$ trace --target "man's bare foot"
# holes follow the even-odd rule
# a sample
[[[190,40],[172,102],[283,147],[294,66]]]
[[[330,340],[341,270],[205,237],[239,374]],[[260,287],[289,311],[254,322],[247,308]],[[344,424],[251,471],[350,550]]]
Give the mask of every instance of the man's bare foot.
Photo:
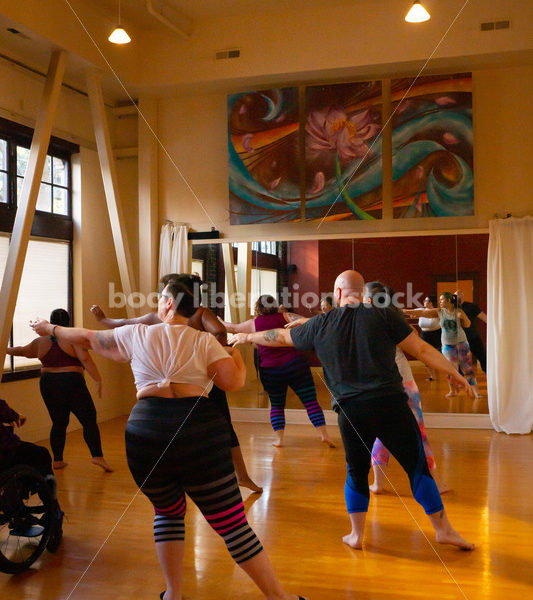
[[[470,551],[474,550],[474,544],[468,542],[462,538],[455,530],[451,529],[449,531],[443,532],[438,532],[436,535],[436,541],[441,544],[447,544],[455,546],[461,549],[461,550]]]
[[[249,489],[253,492],[256,493],[262,493],[263,489],[263,488],[259,486],[250,479],[252,478],[246,478],[238,480],[238,485]]]
[[[452,390],[448,392],[445,397],[448,398],[454,397],[458,395],[457,394],[454,390]]]
[[[107,463],[103,457],[93,457],[91,460],[92,463],[100,467],[106,472],[111,473],[109,472],[113,472],[113,468]]]
[[[63,461],[53,461],[53,469],[57,470],[65,468],[65,467],[69,464]]]
[[[352,532],[350,534],[343,536],[342,541],[349,546],[355,549],[362,549],[362,538],[359,537],[356,533]]]
[[[382,493],[383,493],[383,486],[378,484],[375,480],[370,486],[369,484],[369,490],[374,494],[378,495]]]
[[[327,438],[322,437],[324,438],[321,438],[321,442],[326,444],[327,445],[331,448],[335,448],[336,446],[333,442],[326,437]]]

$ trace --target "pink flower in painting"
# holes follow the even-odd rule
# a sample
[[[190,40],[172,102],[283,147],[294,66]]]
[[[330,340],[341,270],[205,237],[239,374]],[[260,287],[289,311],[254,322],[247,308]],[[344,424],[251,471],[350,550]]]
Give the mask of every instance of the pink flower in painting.
[[[306,148],[312,154],[335,150],[342,161],[347,161],[363,157],[368,150],[367,140],[376,136],[381,129],[380,125],[371,121],[370,111],[366,109],[348,117],[344,109],[337,107],[327,107],[313,112],[308,116],[306,127]]]

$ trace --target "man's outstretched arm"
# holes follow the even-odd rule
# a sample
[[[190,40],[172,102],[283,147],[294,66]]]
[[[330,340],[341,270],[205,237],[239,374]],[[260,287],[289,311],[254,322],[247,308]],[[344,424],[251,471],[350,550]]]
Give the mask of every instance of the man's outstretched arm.
[[[237,333],[228,337],[228,344],[233,346],[244,343],[250,342],[260,345],[277,347],[294,346],[291,336],[290,331],[285,329],[273,329],[252,333]]]

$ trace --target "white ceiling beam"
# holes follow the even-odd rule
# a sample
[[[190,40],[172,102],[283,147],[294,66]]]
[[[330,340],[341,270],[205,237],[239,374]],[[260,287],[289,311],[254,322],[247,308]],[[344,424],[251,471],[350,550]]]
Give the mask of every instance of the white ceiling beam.
[[[146,7],[149,13],[169,28],[175,32],[183,39],[187,41],[190,39],[193,28],[193,21],[183,13],[173,7],[165,6],[164,2],[159,2],[160,9],[158,11],[154,4],[153,0],[146,0]],[[168,16],[162,13],[166,12]]]

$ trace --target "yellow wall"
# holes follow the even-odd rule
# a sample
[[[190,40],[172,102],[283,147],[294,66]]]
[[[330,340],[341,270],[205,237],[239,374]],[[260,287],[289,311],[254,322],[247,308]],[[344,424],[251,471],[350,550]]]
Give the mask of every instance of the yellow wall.
[[[73,250],[74,284],[74,325],[96,328],[96,323],[89,310],[92,303],[100,303],[105,309],[108,304],[108,283],[113,282],[117,291],[121,289],[97,153],[87,146],[95,146],[87,98],[63,88],[57,117],[55,121],[54,133],[68,139],[85,142],[73,159],[73,215],[75,226]],[[24,71],[0,61],[0,116],[32,126],[38,108],[44,82],[42,77],[29,75]],[[97,398],[92,380],[86,377],[101,421],[127,413],[134,399],[133,379],[128,365],[120,365],[96,356],[94,358],[103,378],[103,398]],[[32,379],[0,384],[0,396],[16,410],[28,417],[27,424],[18,433],[29,442],[48,438],[50,421],[39,392],[39,379]],[[137,160],[125,160],[119,164],[118,171],[125,203],[131,205],[125,211],[134,253],[136,253],[137,209],[136,184]],[[109,112],[108,117],[112,131],[120,127]],[[77,420],[72,418],[69,430],[80,428]],[[124,311],[108,311],[113,316],[120,316]]]

